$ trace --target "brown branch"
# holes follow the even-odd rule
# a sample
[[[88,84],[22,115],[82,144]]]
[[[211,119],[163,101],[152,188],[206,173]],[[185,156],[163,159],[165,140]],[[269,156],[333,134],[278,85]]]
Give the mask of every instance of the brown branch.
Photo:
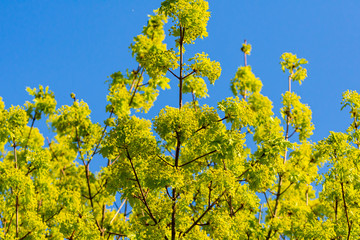
[[[184,75],[183,80],[190,76],[197,71],[193,69],[192,72],[191,72],[185,76]]]
[[[279,173],[279,179],[278,188],[276,196],[274,211],[274,213],[272,215],[273,219],[274,218],[276,217],[279,204],[281,192],[282,182],[282,177]],[[266,238],[266,240],[269,240],[271,236],[272,230],[270,227],[268,234]]]
[[[95,211],[93,200],[93,197],[91,193],[90,176],[89,166],[85,161],[82,155],[80,148],[80,137],[79,139],[77,128],[75,127],[76,136],[78,148],[78,151],[80,155],[80,159],[81,159],[84,165],[85,170],[86,180],[88,191],[90,203],[93,210],[94,213]],[[103,233],[103,231],[98,221],[94,215],[94,219],[100,233]],[[75,99],[74,100],[75,102]]]
[[[180,65],[179,82],[180,80],[179,89],[179,109],[181,109],[182,105],[182,96],[183,78],[182,74],[183,68],[183,42],[185,31],[185,29],[180,26],[180,39],[179,43],[180,47]]]
[[[168,165],[172,167],[173,167],[175,166],[169,163],[159,155],[157,155],[160,160],[161,160]]]
[[[200,130],[205,129],[209,126],[211,125],[209,124],[205,125],[202,126],[193,133],[196,133],[200,131]],[[216,121],[216,122],[220,122],[228,118],[227,116],[223,118]]]
[[[199,215],[199,218],[195,221],[194,222],[183,234],[184,237],[188,232],[192,230],[192,228],[196,226],[201,219],[212,209],[215,204],[217,204],[217,203],[226,192],[226,191],[227,190],[223,191],[221,195],[210,205],[208,207],[203,213],[203,215],[202,213],[200,217]]]
[[[335,223],[337,223],[338,217],[337,219],[338,211],[338,198],[339,197],[335,196]]]
[[[141,66],[139,63],[137,70],[135,70],[137,71],[133,70],[134,74],[134,76],[131,87],[130,88],[130,93],[132,91],[134,86],[137,75],[139,72],[141,68]]]
[[[13,218],[15,214],[13,214],[10,219],[8,227],[4,234],[6,237],[6,235],[9,231],[11,226],[11,224],[13,220]]]
[[[105,217],[105,210],[106,206],[104,203],[102,206],[102,211],[101,226],[102,230],[103,229]],[[102,231],[100,235],[103,236],[104,236],[104,232]]]
[[[269,210],[270,214],[271,212],[272,217],[274,217],[272,210],[267,197],[266,192],[262,193],[264,194]]]
[[[245,205],[243,204],[241,204],[239,208],[235,210],[232,214],[232,216],[235,216],[238,211],[243,209]]]
[[[210,205],[211,199],[212,184],[212,181],[210,181],[210,184],[208,188],[209,188],[208,204],[209,205]]]
[[[273,214],[276,218],[279,203],[280,199],[281,192],[282,182],[282,175],[279,174],[279,179],[278,188],[276,196],[275,206],[274,209],[274,214]]]
[[[18,220],[19,214],[19,196],[16,194],[15,206],[16,210],[16,238],[18,237],[19,229],[19,224]],[[16,143],[14,138],[13,140],[13,147],[14,155],[15,165],[15,169],[18,169],[18,164],[17,155],[16,146],[17,148]]]
[[[179,160],[180,154],[180,148],[181,146],[180,137],[178,133],[179,132],[176,132],[177,146],[176,145],[175,156],[175,166],[177,169]]]
[[[195,161],[211,154],[217,152],[217,150],[212,150],[214,151],[209,152],[194,159],[179,166],[180,167],[182,167],[191,163]]]
[[[35,167],[30,170],[30,168],[28,168],[28,171],[25,175],[27,176],[32,172],[38,168]],[[29,164],[29,166],[30,166],[30,165]]]
[[[82,155],[80,147],[80,140],[76,126],[75,128],[76,136],[78,148],[78,151],[80,155],[80,159],[81,159],[84,165],[86,177],[86,179],[88,191],[90,203],[93,210],[95,212],[94,204],[93,201],[93,197],[91,193],[90,176],[89,166],[85,161]],[[97,219],[94,217],[96,225],[97,225],[98,229],[100,232],[101,234],[103,231]],[[75,102],[75,99],[74,100]]]
[[[31,231],[28,232],[28,233],[19,239],[19,240],[23,240],[24,239],[33,232]]]
[[[94,203],[93,202],[93,197],[91,191],[90,180],[89,165],[84,165],[85,169],[86,176],[86,180],[88,189],[89,198],[91,205],[92,208],[95,213]],[[94,215],[95,222],[97,226],[99,231],[102,233],[103,231],[98,221],[95,217]],[[84,161],[83,161],[84,163],[86,162]]]
[[[139,88],[150,84],[149,83],[148,81],[147,83],[141,84],[138,86]]]
[[[172,193],[173,196],[172,201],[173,201],[172,205],[171,222],[171,239],[174,240],[175,240],[176,236],[176,217],[175,219],[176,211],[176,188],[173,188]]]
[[[17,194],[16,197],[16,237],[18,237],[19,229],[19,224],[18,220],[19,214],[19,198]]]
[[[47,222],[53,218],[57,215],[62,211],[64,207],[62,206],[59,210],[59,211],[55,213],[46,220],[44,221]]]
[[[147,209],[150,217],[154,222],[156,225],[158,222],[155,218],[151,211],[147,202],[146,199],[144,192],[141,185],[136,171],[133,164],[132,159],[127,148],[126,147],[126,152],[128,160],[129,160],[137,183],[142,196],[142,201]]]
[[[100,188],[101,189],[98,189],[96,193],[93,195],[92,194],[92,199],[94,199],[100,192],[101,194],[101,192],[105,186],[106,186],[108,182],[106,178],[104,185],[103,183]],[[131,178],[130,180],[132,180]]]
[[[52,155],[55,159],[58,163],[59,161],[55,153],[51,147],[51,143],[48,137],[46,137],[48,143],[49,149]],[[65,167],[65,165],[63,169],[61,169],[61,173],[62,172],[64,176],[66,176],[65,171],[64,173]],[[36,169],[35,166],[32,170],[27,173],[28,174],[32,172],[32,171]]]
[[[178,76],[179,82],[179,111],[181,111],[182,105],[182,98],[183,78],[182,74],[183,70],[183,43],[185,32],[185,28],[184,28],[180,26],[179,31],[180,29],[180,37],[179,41],[180,49],[180,61],[179,78]],[[175,216],[176,212],[176,197],[177,199],[176,192],[176,188],[173,188],[172,193],[173,198],[172,201],[171,225],[171,239],[174,240],[176,239],[176,220]],[[176,132],[176,137],[177,143],[175,153],[175,167],[178,168],[180,153],[181,144],[180,137],[178,132]],[[175,74],[172,75],[176,76]]]
[[[72,240],[76,230],[75,229],[72,233],[72,234],[69,239],[70,240]]]
[[[347,239],[349,240],[350,238],[351,230],[352,226],[350,221],[349,219],[347,206],[345,198],[345,193],[344,189],[343,184],[344,183],[340,182],[342,191],[343,205],[344,203],[344,209],[346,216],[348,228],[348,234]]]
[[[89,164],[90,164],[90,162],[93,158],[96,153],[97,150],[101,143],[101,142],[103,139],[105,135],[106,130],[108,126],[109,125],[105,125],[104,130],[103,128],[102,134],[92,154],[88,162],[86,163]],[[109,118],[111,118],[113,113],[113,110],[111,110]]]
[[[293,133],[288,136],[288,138],[291,138],[295,133],[297,129],[297,127],[293,132]]]
[[[165,187],[166,191],[167,194],[170,199],[174,199],[173,198],[170,194],[168,190],[168,187],[167,186]]]
[[[36,121],[35,115],[36,117],[36,110],[32,119],[32,122],[29,132],[26,143],[25,149],[26,151],[28,146],[28,142],[30,139],[31,133],[34,125],[35,119]]]
[[[206,129],[210,124],[206,125],[204,125],[195,131],[194,133],[196,133],[203,129]]]
[[[292,184],[293,186],[294,182],[291,182],[288,187],[283,190],[279,195],[280,196],[288,190],[291,186]]]
[[[180,79],[177,75],[168,68],[167,70],[174,76],[178,79]]]
[[[144,71],[144,68],[143,68],[140,76],[138,80],[135,88],[133,92],[129,101],[129,105],[130,107],[132,103],[136,92],[139,86],[139,84],[143,75]]]
[[[105,232],[111,235],[116,235],[122,237],[126,237],[127,235],[113,232],[107,231]]]
[[[249,168],[247,169],[242,173],[241,173],[239,177],[236,177],[239,179],[246,173],[250,170]]]
[[[201,224],[202,223],[196,225],[200,226],[206,226],[210,225],[210,222],[208,222]]]
[[[244,51],[244,65],[247,66],[247,55]],[[245,38],[244,42],[245,46],[247,44],[247,40]]]
[[[220,122],[228,118],[228,116],[226,116],[223,118],[216,121],[219,122]]]
[[[13,139],[13,148],[14,156],[15,164],[15,168],[18,169],[18,166],[17,153],[16,149],[17,145],[16,144],[15,139]]]

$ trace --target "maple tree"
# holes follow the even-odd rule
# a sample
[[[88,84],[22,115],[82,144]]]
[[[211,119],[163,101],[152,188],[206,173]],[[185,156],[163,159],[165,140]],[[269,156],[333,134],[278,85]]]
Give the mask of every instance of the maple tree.
[[[217,106],[200,105],[197,100],[207,96],[207,83],[214,84],[221,74],[220,62],[212,61],[206,53],[201,52],[188,59],[184,58],[185,47],[208,35],[206,28],[210,15],[207,2],[203,0],[165,0],[149,19],[141,34],[135,37],[130,49],[138,64],[136,70],[113,73],[110,77],[107,111],[109,115],[102,124],[91,122],[89,105],[72,94],[73,104],[57,108],[54,94],[47,86],[27,90],[34,100],[23,105],[6,108],[0,98],[0,216],[1,238],[8,239],[235,239],[359,239],[359,176],[358,166],[360,139],[360,95],[353,90],[343,93],[343,108],[349,108],[353,121],[346,133],[331,132],[329,137],[317,143],[310,140],[314,126],[311,121],[311,110],[291,88],[292,82],[302,83],[307,76],[306,60],[291,53],[284,53],[280,59],[280,66],[287,75],[288,89],[282,96],[281,116],[277,117],[273,111],[272,102],[261,94],[262,82],[256,77],[247,61],[247,56],[251,54],[251,45],[245,42],[241,49],[244,54],[244,66],[239,67],[229,83],[234,96],[221,100]],[[166,106],[151,120],[138,117],[137,112],[147,113],[154,104],[160,89],[168,89],[170,79],[178,82],[178,106]],[[55,135],[51,140],[42,135],[35,124],[45,116]],[[89,168],[97,155],[108,161],[97,175]],[[175,42],[175,48],[166,48],[164,28],[170,19],[169,34]],[[184,94],[190,94],[193,101],[183,102]],[[116,196],[121,196],[121,205],[116,204]]]

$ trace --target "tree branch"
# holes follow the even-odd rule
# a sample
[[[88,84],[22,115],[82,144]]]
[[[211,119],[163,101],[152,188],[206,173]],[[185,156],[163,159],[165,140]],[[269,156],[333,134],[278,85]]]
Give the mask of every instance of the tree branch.
[[[142,198],[142,202],[143,202],[148,211],[148,213],[150,217],[154,222],[156,225],[158,222],[155,218],[150,209],[146,200],[146,198],[144,192],[142,188],[137,174],[133,164],[132,159],[130,156],[128,149],[126,147],[126,152],[128,160],[129,160],[134,174],[140,191],[141,193]]]
[[[282,182],[282,177],[280,173],[279,175],[279,179],[278,188],[276,196],[274,211],[274,213],[272,215],[273,219],[274,218],[276,217],[279,204],[281,192]],[[272,230],[270,227],[268,234],[266,238],[266,240],[269,240],[271,236]],[[285,155],[285,159],[286,161],[286,157]]]
[[[172,235],[171,239],[174,240],[175,240],[176,236],[176,217],[175,219],[176,211],[176,188],[173,188],[172,191],[173,198],[172,199],[172,205],[171,222],[171,235]]]
[[[288,190],[291,186],[292,184],[293,186],[294,182],[291,182],[287,188],[286,188],[279,194],[280,196]]]
[[[211,125],[209,124],[205,125],[202,126],[193,133],[196,133],[200,131],[200,130],[205,129],[209,126]],[[223,118],[216,121],[216,122],[220,122],[228,118],[227,116]]]
[[[169,163],[159,155],[157,155],[160,160],[161,160],[168,165],[172,167],[173,167],[175,166]]]
[[[245,205],[243,204],[241,204],[240,207],[235,210],[232,214],[232,216],[235,216],[238,211],[243,209]]]
[[[349,240],[350,239],[351,229],[352,226],[350,221],[349,219],[347,206],[345,198],[345,193],[344,189],[343,184],[344,183],[340,182],[342,191],[343,205],[344,203],[344,209],[346,216],[348,228],[348,233],[347,240]]]
[[[168,68],[167,70],[174,76],[178,79],[180,79],[177,75]]]
[[[201,219],[212,209],[215,204],[217,204],[217,203],[226,192],[226,191],[227,190],[223,191],[221,195],[210,205],[208,207],[198,219],[183,233],[183,236],[185,236],[188,232],[192,230],[192,228],[196,226]]]
[[[281,192],[282,182],[282,178],[281,174],[279,174],[279,178],[278,189],[277,191],[275,204],[274,211],[274,217],[276,217],[279,203],[280,199]]]
[[[30,139],[31,133],[34,125],[35,119],[36,121],[35,115],[36,117],[36,112],[35,110],[34,116],[33,116],[31,125],[27,139],[25,149],[26,151],[28,146],[28,142]]]
[[[139,84],[143,75],[144,71],[144,68],[143,68],[140,76],[138,80],[135,88],[132,94],[131,98],[129,102],[129,105],[130,107],[132,103],[136,92],[139,86]]]
[[[15,205],[16,213],[16,238],[18,237],[19,229],[19,224],[18,220],[19,214],[19,197],[16,193]],[[19,169],[18,168],[17,151],[16,150],[17,145],[16,144],[15,139],[13,139],[13,148],[15,164],[15,169]]]
[[[95,213],[94,203],[93,202],[93,197],[91,191],[90,180],[89,165],[84,165],[85,169],[86,176],[86,180],[88,189],[89,198],[91,205],[92,208]],[[99,231],[100,231],[101,234],[103,231],[98,221],[94,215],[95,222],[97,226]],[[86,163],[83,160],[84,164]]]
[[[127,199],[125,198],[122,203],[121,205],[118,209],[116,213],[110,222],[110,225],[112,223],[118,214],[125,203]]]
[[[44,221],[47,222],[53,218],[57,215],[62,211],[64,207],[63,206],[58,210],[59,211],[55,213],[47,219]]]
[[[178,133],[179,132],[176,132],[177,146],[176,145],[175,156],[175,166],[177,169],[179,160],[180,154],[180,148],[181,146],[180,137]]]
[[[190,161],[179,166],[180,167],[186,166],[187,165],[195,161],[211,154],[217,152],[217,150],[214,150],[210,152],[196,158]]]
[[[264,194],[269,210],[270,214],[271,212],[272,217],[274,217],[272,210],[267,197],[266,192],[262,193]]]
[[[191,72],[185,76],[184,75],[183,80],[190,76],[197,71],[193,69],[192,72]]]
[[[113,232],[107,231],[105,232],[111,235],[116,235],[122,237],[126,237],[127,235]]]
[[[183,71],[183,41],[185,32],[185,28],[182,28],[180,25],[180,37],[179,41],[180,49],[180,65],[179,82],[179,109],[181,109],[182,105],[182,97],[183,79],[182,73]]]
[[[103,139],[105,135],[106,130],[108,126],[109,125],[105,125],[104,130],[103,128],[102,134],[92,154],[91,155],[91,156],[88,162],[87,163],[87,164],[91,164],[90,163],[96,153],[97,150],[101,143],[101,142]],[[113,110],[111,110],[109,118],[111,118],[113,114]]]
[[[297,128],[293,131],[292,135],[291,133],[289,137],[288,135],[288,138],[291,138],[295,133],[297,129]]]
[[[28,233],[19,239],[19,240],[23,240],[24,239],[33,232],[31,231],[28,232]]]

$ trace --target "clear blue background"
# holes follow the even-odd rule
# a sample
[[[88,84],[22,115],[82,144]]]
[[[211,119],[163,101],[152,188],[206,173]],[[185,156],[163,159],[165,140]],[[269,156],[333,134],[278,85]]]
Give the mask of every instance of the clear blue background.
[[[248,57],[248,61],[257,77],[263,81],[263,94],[269,97],[274,103],[274,112],[279,113],[281,94],[287,90],[287,75],[282,72],[279,63],[279,58],[283,52],[291,52],[309,61],[307,67],[309,76],[302,85],[294,84],[293,90],[301,96],[303,102],[311,106],[315,128],[312,140],[317,141],[327,136],[330,131],[345,131],[350,121],[348,110],[340,111],[341,93],[348,89],[358,90],[360,80],[359,72],[360,54],[360,1],[315,1],[311,0],[293,1],[248,1],[233,0],[223,1],[209,0],[211,16],[208,26],[209,37],[199,41],[187,51],[185,57],[191,57],[192,52],[207,52],[212,59],[220,62],[223,70],[221,77],[214,85],[209,87],[210,97],[201,102],[214,106],[219,101],[231,95],[230,80],[234,75],[238,66],[243,65],[243,56],[240,50],[241,45],[246,38],[253,47],[252,55]],[[138,35],[147,21],[147,15],[160,6],[161,0],[113,0],[109,1],[91,0],[62,1],[58,0],[27,1],[3,0],[0,3],[0,93],[7,107],[21,104],[30,99],[25,91],[25,86],[36,87],[40,84],[49,86],[55,93],[58,105],[71,104],[70,92],[74,92],[78,98],[84,99],[92,110],[92,119],[97,122],[102,122],[107,116],[105,111],[107,88],[105,81],[110,74],[117,71],[133,70],[137,67],[128,48],[134,36]],[[159,112],[167,103],[177,107],[177,82],[173,79],[172,86],[174,90],[162,91],[155,107],[149,113],[150,118]],[[43,128],[44,135],[50,135],[49,131]]]

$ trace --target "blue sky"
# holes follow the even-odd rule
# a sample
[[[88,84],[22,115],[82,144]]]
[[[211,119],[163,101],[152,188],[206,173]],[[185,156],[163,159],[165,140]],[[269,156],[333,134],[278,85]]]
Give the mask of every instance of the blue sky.
[[[207,52],[212,59],[220,62],[223,70],[222,75],[215,85],[208,88],[210,97],[201,102],[214,106],[219,101],[231,95],[230,80],[234,75],[238,66],[243,65],[243,58],[240,48],[245,38],[253,47],[252,55],[248,57],[248,62],[252,67],[255,75],[263,81],[263,94],[269,97],[274,103],[274,112],[279,113],[281,94],[287,90],[287,76],[281,70],[279,58],[283,52],[291,52],[309,61],[307,67],[309,76],[299,88],[297,83],[293,84],[293,90],[302,97],[302,102],[309,104],[313,112],[313,119],[315,127],[313,142],[328,136],[329,131],[345,131],[350,121],[348,110],[340,111],[341,93],[348,89],[358,90],[360,79],[359,73],[360,53],[360,1],[313,1],[308,0],[296,1],[247,1],[233,0],[222,1],[210,0],[209,4],[212,15],[208,24],[209,37],[199,41],[186,52],[185,57],[190,58],[193,52]],[[157,0],[116,0],[36,1],[18,1],[2,0],[0,4],[0,93],[7,107],[21,104],[30,99],[25,91],[26,86],[36,87],[40,84],[49,86],[55,93],[58,105],[71,104],[70,92],[76,93],[77,97],[85,100],[92,110],[92,120],[101,122],[107,117],[105,111],[107,88],[105,81],[110,74],[117,71],[131,70],[137,67],[128,48],[134,36],[138,35],[147,21],[147,15],[160,6],[161,1]],[[161,108],[168,104],[176,106],[177,102],[176,80],[172,79],[173,90],[161,92],[155,107],[149,113],[150,118],[157,114]]]

